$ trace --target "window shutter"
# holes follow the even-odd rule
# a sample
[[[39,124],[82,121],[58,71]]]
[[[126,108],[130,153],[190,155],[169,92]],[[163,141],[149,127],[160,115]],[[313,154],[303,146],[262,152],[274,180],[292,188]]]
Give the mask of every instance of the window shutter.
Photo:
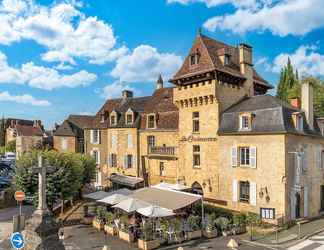
[[[110,153],[108,156],[108,166],[111,167],[112,167],[112,156]]]
[[[256,206],[257,200],[257,189],[256,184],[255,182],[251,182],[250,185],[250,205],[255,206]]]
[[[129,134],[127,136],[127,142],[128,148],[132,148],[133,147],[132,136],[133,135]]]
[[[127,155],[125,155],[124,158],[124,168],[127,168]]]
[[[303,171],[307,171],[308,167],[308,151],[306,147],[304,149],[304,153],[302,155],[302,169]]]
[[[137,156],[133,155],[132,160],[132,167],[136,167],[137,166],[136,161],[136,157]]]
[[[321,154],[321,147],[318,145],[316,148],[315,153],[315,157],[316,165],[318,169],[321,169],[321,161],[322,163]]]
[[[291,191],[290,198],[291,206],[290,211],[291,209],[291,218],[293,221],[296,217],[296,206],[295,208],[296,204],[295,191]]]
[[[250,165],[252,168],[256,168],[257,162],[257,151],[256,147],[250,147]]]
[[[306,185],[304,188],[304,217],[308,217],[308,188]]]
[[[112,148],[116,148],[116,143],[117,145],[116,138],[116,134],[113,134],[112,137],[111,141],[112,143]]]
[[[237,162],[238,158],[237,153],[237,147],[235,146],[234,145],[231,149],[231,167],[237,167]]]
[[[98,130],[98,144],[101,144],[101,130]]]
[[[232,184],[232,188],[233,202],[237,202],[238,200],[238,181],[234,179]]]
[[[97,164],[100,164],[100,159],[101,161],[100,156],[100,151],[98,149],[97,154],[98,161],[97,159]]]
[[[94,144],[93,143],[93,130],[90,130],[90,143]]]

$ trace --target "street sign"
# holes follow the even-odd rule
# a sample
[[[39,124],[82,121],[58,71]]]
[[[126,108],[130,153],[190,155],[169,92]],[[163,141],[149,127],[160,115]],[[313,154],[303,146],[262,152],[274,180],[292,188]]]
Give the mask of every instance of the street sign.
[[[14,195],[16,201],[21,202],[25,200],[25,193],[22,191],[16,191]]]
[[[13,233],[10,239],[11,243],[11,245],[12,245],[14,249],[20,250],[20,249],[24,248],[24,239],[22,234],[18,232],[14,232],[16,233]]]

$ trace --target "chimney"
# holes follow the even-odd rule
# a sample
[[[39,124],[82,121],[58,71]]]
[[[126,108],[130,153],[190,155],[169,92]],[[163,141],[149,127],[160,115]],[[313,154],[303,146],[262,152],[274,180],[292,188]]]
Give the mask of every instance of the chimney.
[[[301,107],[300,98],[293,98],[291,99],[290,100],[290,104],[294,107],[300,109]]]
[[[246,81],[244,84],[247,91],[248,96],[253,96],[254,94],[254,90],[253,71],[253,62],[252,47],[246,44],[242,43],[239,46],[239,58],[240,70],[241,74],[245,76],[246,77]]]
[[[306,81],[302,83],[301,98],[301,109],[305,112],[307,123],[308,121],[309,128],[313,130],[314,128],[314,123],[313,102],[313,86],[311,82],[307,81]]]
[[[162,74],[160,74],[156,83],[156,89],[160,89],[163,88],[163,79],[161,75]]]
[[[132,98],[133,96],[133,92],[129,90],[123,90],[122,93],[122,97],[123,99]]]
[[[34,120],[33,124],[33,128],[34,127],[42,128],[42,125],[40,120]]]

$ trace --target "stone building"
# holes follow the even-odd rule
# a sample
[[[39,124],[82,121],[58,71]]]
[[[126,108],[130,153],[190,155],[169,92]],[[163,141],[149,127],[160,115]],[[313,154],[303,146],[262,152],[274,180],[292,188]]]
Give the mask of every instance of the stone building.
[[[93,116],[79,115],[71,115],[53,132],[53,145],[54,149],[63,152],[84,153],[84,128],[92,124],[94,118]]]
[[[134,188],[143,185],[153,185],[163,181],[171,183],[180,183],[192,188],[193,192],[202,194],[205,202],[232,210],[256,212],[270,222],[287,221],[302,217],[314,217],[324,210],[324,140],[321,130],[323,124],[313,116],[313,100],[312,85],[308,83],[303,84],[301,103],[294,100],[293,105],[284,103],[265,93],[273,87],[257,73],[253,66],[253,48],[245,44],[234,47],[214,40],[199,33],[181,67],[171,80],[173,87],[165,88],[160,77],[157,82],[157,88],[150,97],[134,97],[128,92],[123,92],[123,98],[108,100],[97,114],[92,125],[85,130],[85,144],[86,152],[94,155],[98,163],[98,176],[96,181],[102,186],[110,186],[123,185]]]
[[[35,121],[31,120],[20,119],[14,118],[6,118],[5,121],[6,134],[5,139],[5,143],[7,143],[16,139],[16,125],[33,126]]]

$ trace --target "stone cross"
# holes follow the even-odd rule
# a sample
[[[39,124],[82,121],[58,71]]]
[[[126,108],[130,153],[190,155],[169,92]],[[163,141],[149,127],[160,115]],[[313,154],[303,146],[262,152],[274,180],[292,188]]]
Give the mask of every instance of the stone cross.
[[[48,211],[48,209],[46,201],[46,173],[51,173],[55,171],[57,169],[56,168],[52,166],[48,166],[46,167],[44,163],[44,159],[40,154],[38,157],[38,167],[34,168],[33,169],[33,173],[38,173],[38,194],[39,192],[38,206],[37,208],[38,212],[43,213],[49,212]]]

